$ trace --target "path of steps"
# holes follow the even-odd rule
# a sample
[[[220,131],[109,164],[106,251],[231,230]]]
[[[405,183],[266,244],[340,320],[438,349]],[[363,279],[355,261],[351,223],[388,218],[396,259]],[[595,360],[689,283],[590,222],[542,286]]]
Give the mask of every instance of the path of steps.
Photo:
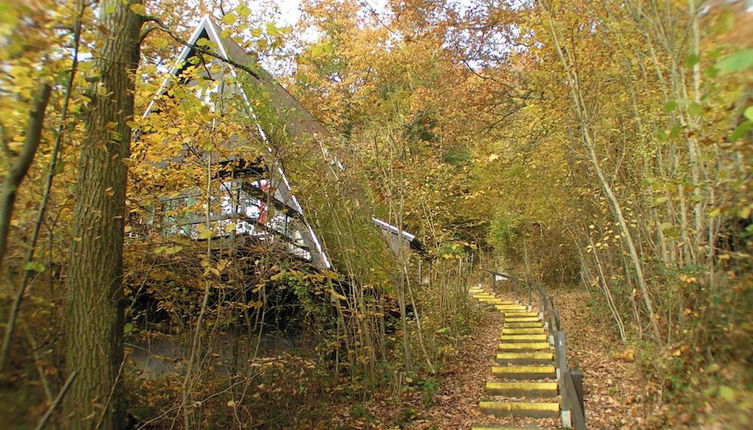
[[[481,288],[471,288],[469,292],[473,298],[483,305],[503,313],[504,321],[496,356],[497,366],[493,366],[491,371],[494,381],[486,383],[486,391],[488,398],[478,404],[481,411],[497,424],[473,426],[471,430],[539,429],[560,427],[550,425],[560,414],[559,391],[552,347],[553,342],[548,333],[548,327],[542,321],[540,315],[523,305],[510,301],[503,300],[487,292]],[[540,426],[543,421],[546,427]]]

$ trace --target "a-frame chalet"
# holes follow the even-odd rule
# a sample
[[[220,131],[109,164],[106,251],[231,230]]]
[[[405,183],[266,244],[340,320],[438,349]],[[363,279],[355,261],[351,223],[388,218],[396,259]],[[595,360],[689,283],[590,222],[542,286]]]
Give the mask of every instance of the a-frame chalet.
[[[259,154],[244,155],[241,163],[246,167],[240,170],[246,175],[237,175],[223,187],[232,190],[232,197],[224,197],[218,213],[212,213],[211,221],[217,223],[232,223],[235,231],[262,241],[281,243],[291,255],[308,261],[320,269],[330,269],[331,263],[316,234],[305,218],[303,209],[293,193],[288,179],[280,164],[272,166],[258,164]],[[317,142],[317,136],[329,136],[327,130],[317,121],[268,73],[259,66],[255,59],[229,38],[221,37],[222,31],[209,17],[204,17],[194,31],[155,98],[149,105],[143,117],[159,113],[158,100],[170,85],[181,79],[181,74],[195,55],[209,50],[221,59],[204,56],[207,60],[223,63],[224,67],[220,68],[222,76],[203,76],[219,82],[236,81],[242,76],[244,83],[236,82],[236,85],[219,85],[213,91],[220,92],[231,91],[239,92],[245,101],[248,114],[253,118],[255,114],[250,102],[258,94],[247,94],[249,85],[253,91],[262,92],[269,103],[276,111],[278,119],[283,121],[288,135],[294,140],[306,137],[308,142]],[[207,219],[197,215],[173,220],[169,228],[173,233],[197,237],[197,227]],[[190,190],[177,197],[165,202],[175,206],[180,206],[193,196]],[[261,123],[257,123],[258,136],[268,143],[268,133]],[[214,73],[207,68],[204,73],[208,75]],[[217,160],[220,163],[233,160]]]
[[[208,49],[226,61],[222,73],[229,73],[231,80],[243,77],[245,85],[223,86],[216,91],[239,91],[246,102],[249,113],[254,118],[254,112],[249,101],[263,94],[268,109],[274,109],[275,117],[284,124],[285,131],[290,139],[299,144],[308,145],[307,152],[313,152],[324,159],[333,171],[345,169],[335,156],[330,155],[322,144],[322,140],[332,137],[329,131],[265,70],[258,63],[255,57],[247,53],[233,40],[222,36],[222,29],[208,16],[203,18],[187,42],[168,77],[163,82],[159,95],[176,79],[192,57]],[[248,177],[231,186],[237,188],[235,204],[223,204],[224,212],[213,217],[218,221],[232,220],[238,223],[236,231],[264,240],[283,240],[289,253],[310,262],[320,269],[331,269],[331,263],[316,234],[304,217],[304,211],[292,191],[288,179],[280,166],[257,166],[247,160],[256,160],[258,154],[250,154],[246,158]],[[373,224],[382,232],[395,255],[407,255],[400,249],[412,249],[423,253],[425,249],[415,236],[374,217]],[[194,236],[191,226],[199,225],[204,220],[199,216],[175,224],[175,231]],[[261,138],[266,140],[268,133],[263,124],[257,123],[258,131]],[[143,116],[151,115],[155,109],[155,101],[151,102]],[[244,88],[250,87],[255,94],[246,94]],[[269,199],[273,200],[272,205],[266,204]]]

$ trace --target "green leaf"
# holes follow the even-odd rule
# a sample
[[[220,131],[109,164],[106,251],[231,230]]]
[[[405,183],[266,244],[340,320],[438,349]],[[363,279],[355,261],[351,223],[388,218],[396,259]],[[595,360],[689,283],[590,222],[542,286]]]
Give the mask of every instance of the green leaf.
[[[33,261],[26,263],[23,267],[23,269],[29,271],[34,271],[40,273],[44,271],[46,267],[42,264],[38,262]]]
[[[667,202],[669,199],[669,197],[667,196],[660,196],[655,199],[654,203],[657,205]]]
[[[688,113],[692,115],[699,115],[701,114],[703,110],[702,106],[696,103],[692,103],[688,108]]]
[[[744,70],[753,66],[753,48],[748,48],[750,49],[741,50],[726,56],[723,58],[716,64],[722,74],[732,73]]]
[[[734,142],[741,138],[753,129],[753,122],[749,121],[745,121],[737,126],[732,133],[730,137],[730,142]]]
[[[744,112],[743,111],[743,116],[750,121],[753,121],[753,106],[748,106],[750,107],[746,108]]]
[[[668,101],[664,106],[664,110],[666,113],[670,113],[676,109],[677,107],[677,102],[675,101]]]
[[[126,334],[127,335],[133,331],[133,325],[132,323],[128,323],[124,325],[124,330],[123,328],[124,334]]]
[[[690,68],[697,64],[700,60],[699,56],[695,54],[691,54],[685,58],[684,62],[687,67]]]
[[[675,139],[679,137],[683,129],[681,125],[677,124],[679,125],[675,125],[670,131],[670,133],[669,137],[673,139]]]

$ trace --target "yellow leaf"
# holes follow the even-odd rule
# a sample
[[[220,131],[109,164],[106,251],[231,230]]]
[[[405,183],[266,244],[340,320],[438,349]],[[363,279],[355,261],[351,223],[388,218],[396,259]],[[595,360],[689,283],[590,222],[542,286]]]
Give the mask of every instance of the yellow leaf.
[[[344,296],[338,293],[333,289],[330,290],[330,291],[332,298],[340,300],[345,300],[348,299]]]
[[[146,15],[145,5],[138,3],[134,4],[130,4],[129,9],[134,13],[142,16]]]
[[[235,23],[237,17],[234,13],[230,13],[225,15],[222,17],[222,22],[227,25],[231,25]]]
[[[735,400],[736,396],[736,395],[735,391],[731,388],[727,386],[720,386],[719,389],[719,396],[724,399],[730,402]]]
[[[180,246],[175,245],[177,246],[166,247],[165,249],[165,253],[168,255],[176,254],[176,253],[180,252],[183,248]]]

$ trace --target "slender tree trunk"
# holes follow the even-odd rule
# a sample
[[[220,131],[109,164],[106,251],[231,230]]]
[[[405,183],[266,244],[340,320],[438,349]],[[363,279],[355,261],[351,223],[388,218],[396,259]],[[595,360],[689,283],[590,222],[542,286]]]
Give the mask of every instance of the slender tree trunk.
[[[35,156],[41,137],[45,114],[51,91],[51,86],[44,82],[37,90],[33,100],[27,124],[24,141],[20,154],[11,162],[0,192],[0,267],[1,269],[7,246],[7,240],[18,187],[26,176]],[[8,143],[3,140],[4,147]]]
[[[78,55],[80,43],[81,21],[85,8],[83,1],[79,0],[77,7],[78,12],[74,26],[73,49],[70,72],[67,84],[56,138],[50,156],[50,160],[42,198],[37,214],[26,256],[26,264],[33,262],[41,228],[44,221],[47,206],[49,202],[59,154],[67,125],[68,109],[78,67]],[[16,290],[13,302],[9,313],[5,331],[0,349],[0,374],[4,370],[10,351],[10,347],[23,297],[32,276],[32,270],[25,270],[20,283]],[[2,266],[2,256],[0,256],[0,266]]]
[[[83,141],[79,162],[76,201],[74,210],[66,314],[66,370],[69,375],[75,372],[79,375],[65,400],[66,429],[85,429],[97,427],[105,430],[121,428],[123,423],[119,387],[120,371],[123,358],[123,325],[122,254],[127,168],[124,162],[129,156],[131,132],[128,122],[134,114],[134,73],[139,61],[140,30],[143,20],[130,7],[142,0],[103,0],[99,6],[98,26],[99,30],[96,64],[98,79],[91,89],[92,102],[86,123],[87,134]]]
[[[541,2],[548,16],[548,22],[556,52],[567,74],[567,81],[577,116],[579,120],[582,140],[601,186],[612,208],[613,213],[621,229],[622,236],[635,271],[640,291],[650,319],[650,325],[658,342],[661,338],[651,299],[648,293],[648,287],[645,280],[641,260],[638,254],[633,238],[623,214],[621,206],[609,182],[605,176],[596,153],[595,143],[592,137],[589,124],[591,119],[586,107],[580,87],[579,75],[573,67],[574,62],[571,56],[566,59],[553,23],[554,19],[547,3]]]

